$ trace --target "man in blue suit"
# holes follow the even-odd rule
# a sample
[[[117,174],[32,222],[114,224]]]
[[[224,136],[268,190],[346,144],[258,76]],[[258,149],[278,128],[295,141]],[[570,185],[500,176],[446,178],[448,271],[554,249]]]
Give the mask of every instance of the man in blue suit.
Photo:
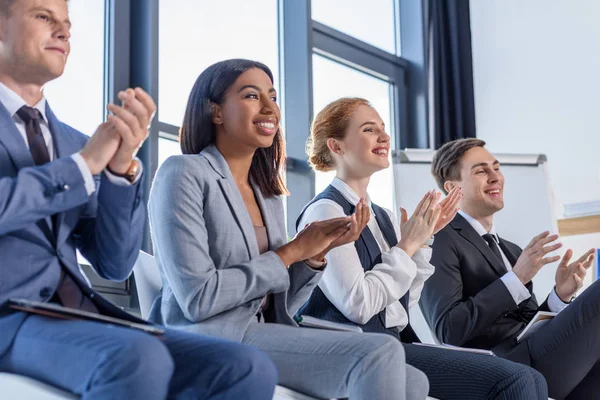
[[[133,156],[145,139],[155,108],[154,102],[141,88],[128,89],[118,94],[123,106],[108,105],[111,114],[90,139],[57,119],[43,97],[43,85],[62,74],[69,52],[70,24],[66,0],[5,0],[0,2],[0,277],[0,370],[29,376],[76,393],[85,399],[161,399],[168,397],[203,399],[266,399],[271,397],[276,381],[276,371],[265,355],[244,345],[182,332],[166,331],[162,340],[137,330],[89,321],[68,321],[11,310],[7,305],[8,299],[17,298],[54,303],[129,320],[137,320],[112,305],[90,289],[77,264],[76,248],[89,260],[98,274],[106,279],[123,280],[129,276],[141,245],[144,223],[144,209],[139,181],[143,168]],[[83,92],[80,99],[74,99],[74,105],[86,100]]]

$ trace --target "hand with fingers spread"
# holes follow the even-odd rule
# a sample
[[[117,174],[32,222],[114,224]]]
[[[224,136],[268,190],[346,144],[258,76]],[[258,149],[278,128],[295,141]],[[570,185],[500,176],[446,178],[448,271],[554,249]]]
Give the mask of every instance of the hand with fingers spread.
[[[344,235],[351,229],[352,221],[353,216],[335,218],[323,221],[316,221],[309,224],[301,231],[299,232],[293,240],[275,250],[275,253],[279,256],[286,267],[296,262],[308,259],[313,259],[327,249],[331,244]]]
[[[346,232],[334,241],[323,251],[312,258],[317,261],[322,261],[330,250],[348,243],[352,243],[357,240],[369,221],[370,217],[370,213],[368,204],[365,199],[361,199],[357,204],[355,209],[355,213],[351,215],[351,225],[347,232]]]
[[[524,285],[530,281],[544,265],[558,261],[561,256],[544,257],[549,253],[558,249],[563,245],[560,243],[553,243],[558,239],[558,235],[550,235],[549,231],[545,231],[532,239],[524,250],[514,266],[513,271],[515,274]]]
[[[446,226],[449,222],[453,220],[459,210],[460,206],[459,205],[462,198],[462,188],[458,187],[454,187],[443,200],[439,203],[441,211],[440,216],[434,229],[434,235]]]
[[[555,279],[556,285],[555,289],[556,293],[563,302],[568,303],[576,293],[583,285],[583,280],[594,259],[595,249],[590,249],[577,260],[569,264],[569,262],[573,256],[573,252],[570,248],[564,255],[557,269]]]
[[[108,110],[113,114],[108,116],[108,122],[112,123],[116,131],[121,137],[121,143],[117,151],[111,160],[108,165],[109,170],[115,174],[122,175],[126,173],[130,167],[133,159],[141,146],[148,136],[150,125],[156,110],[156,106],[153,100],[142,88],[130,89],[119,92],[118,96],[122,103],[122,107],[112,104],[108,104]]]
[[[410,257],[420,248],[422,244],[432,236],[441,213],[441,208],[438,202],[440,194],[434,190],[426,193],[417,206],[412,216],[408,218],[406,210],[401,207],[401,241],[396,245],[407,253]]]

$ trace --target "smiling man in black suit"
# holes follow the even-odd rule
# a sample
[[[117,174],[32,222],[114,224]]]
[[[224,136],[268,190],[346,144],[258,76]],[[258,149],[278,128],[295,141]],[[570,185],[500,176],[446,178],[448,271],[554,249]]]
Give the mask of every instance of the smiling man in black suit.
[[[432,172],[440,188],[447,193],[456,186],[462,187],[461,209],[454,220],[435,236],[431,262],[436,268],[434,275],[425,283],[420,304],[428,324],[440,341],[459,346],[492,349],[497,355],[532,366],[546,377],[550,395],[556,399],[596,399],[600,391],[600,284],[596,282],[577,298],[573,299],[593,261],[594,248],[572,263],[573,252],[568,249],[557,268],[555,288],[540,306],[533,292],[532,279],[544,265],[558,261],[560,257],[549,254],[562,246],[557,242],[558,236],[545,232],[533,238],[524,250],[497,235],[494,226],[494,214],[504,207],[503,193],[504,181],[499,162],[484,148],[485,142],[478,139],[462,139],[448,143],[438,150],[432,164]],[[560,312],[557,316],[539,330],[520,342],[516,338],[538,311]]]

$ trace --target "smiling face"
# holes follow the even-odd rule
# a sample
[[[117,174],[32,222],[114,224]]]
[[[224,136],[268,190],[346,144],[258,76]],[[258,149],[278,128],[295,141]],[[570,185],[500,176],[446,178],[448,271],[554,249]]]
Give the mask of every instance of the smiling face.
[[[499,162],[484,147],[473,147],[464,153],[460,161],[460,175],[461,179],[458,181],[448,181],[446,184],[446,190],[450,189],[455,185],[462,187],[463,197],[461,204],[461,209],[468,214],[475,218],[482,218],[488,217],[501,210],[504,206],[503,194],[504,186],[504,177],[501,171]]]
[[[69,20],[67,2],[63,0],[16,0],[12,6],[8,15],[0,16],[0,73],[8,75],[21,82],[42,85],[58,77],[63,73],[70,49],[69,41],[71,24]]]
[[[216,141],[219,148],[235,146],[245,146],[251,150],[269,147],[273,144],[274,139],[279,129],[280,111],[277,102],[277,95],[270,78],[264,71],[258,68],[253,68],[242,73],[228,89],[222,104],[213,106],[213,122],[217,127]]]
[[[385,126],[380,116],[373,108],[366,105],[360,105],[353,114],[350,119],[343,139],[329,139],[328,145],[333,151],[337,167],[342,168],[357,178],[368,177],[374,173],[388,167],[389,163],[388,155],[390,148],[390,137],[385,131]]]

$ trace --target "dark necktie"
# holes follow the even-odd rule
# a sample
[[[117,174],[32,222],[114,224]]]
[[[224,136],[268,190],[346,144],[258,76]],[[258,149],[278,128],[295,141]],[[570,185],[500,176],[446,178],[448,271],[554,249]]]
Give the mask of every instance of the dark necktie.
[[[68,272],[67,272],[63,266],[61,273],[61,278],[59,281],[55,294],[56,299],[54,301],[58,300],[59,303],[66,307],[73,308],[95,313],[99,313],[99,311],[91,300],[83,293],[81,289]]]
[[[23,106],[17,111],[17,115],[25,122],[26,134],[30,151],[35,165],[42,165],[50,162],[50,159],[48,149],[44,140],[40,125],[41,114],[37,109],[27,106]]]
[[[25,122],[26,134],[32,158],[36,166],[43,165],[50,162],[50,158],[47,146],[43,137],[40,124],[40,120],[42,117],[39,111],[35,108],[24,106],[17,111],[17,115]],[[54,231],[56,232],[56,215],[52,215],[51,218]]]
[[[482,236],[484,240],[488,243],[489,246],[492,251],[502,263],[502,265],[504,265],[504,261],[501,252],[494,236],[494,235],[487,233]]]
[[[50,162],[50,158],[47,146],[43,137],[40,124],[41,115],[38,109],[26,106],[22,106],[17,112],[17,115],[24,121],[26,129],[26,134],[33,161],[38,166]],[[61,276],[55,293],[56,299],[61,304],[66,307],[80,309],[86,311],[98,313],[98,310],[90,299],[86,297],[77,284],[70,275],[63,267],[61,271]],[[52,222],[56,233],[56,215],[52,215]]]

